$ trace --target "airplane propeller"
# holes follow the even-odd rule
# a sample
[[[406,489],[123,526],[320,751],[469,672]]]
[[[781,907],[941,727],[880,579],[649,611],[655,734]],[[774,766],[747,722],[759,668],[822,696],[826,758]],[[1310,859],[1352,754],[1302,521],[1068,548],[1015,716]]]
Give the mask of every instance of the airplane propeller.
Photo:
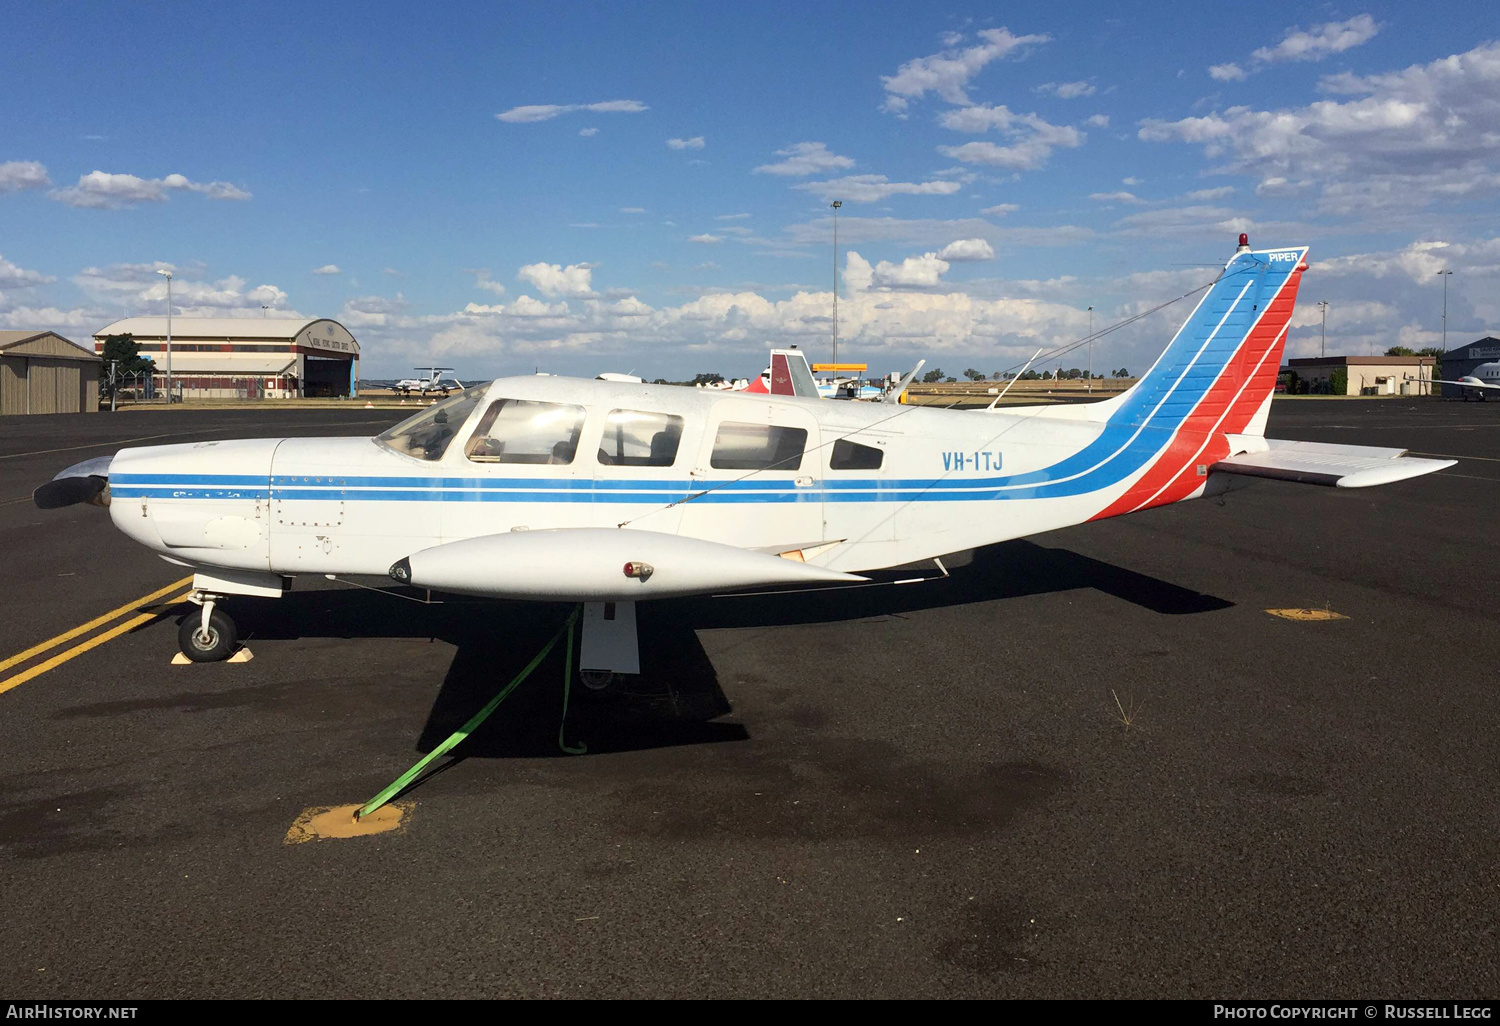
[[[34,490],[32,499],[39,509],[56,509],[79,503],[87,503],[107,508],[110,502],[108,472],[114,456],[105,456],[85,461],[63,470],[50,481]]]

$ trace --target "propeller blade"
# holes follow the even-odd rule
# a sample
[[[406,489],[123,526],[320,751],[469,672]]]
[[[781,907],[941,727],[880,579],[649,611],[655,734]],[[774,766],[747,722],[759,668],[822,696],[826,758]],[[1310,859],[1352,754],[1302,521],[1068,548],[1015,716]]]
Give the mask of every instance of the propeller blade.
[[[108,475],[113,456],[106,456],[87,460],[61,471],[53,480],[35,489],[33,493],[33,501],[39,509],[56,509],[83,502],[104,506],[109,506]]]
[[[34,504],[40,509],[56,509],[84,502],[90,502],[100,505],[108,505],[107,493],[108,478],[94,476],[55,479],[35,489],[33,495]],[[96,501],[103,495],[103,501]]]

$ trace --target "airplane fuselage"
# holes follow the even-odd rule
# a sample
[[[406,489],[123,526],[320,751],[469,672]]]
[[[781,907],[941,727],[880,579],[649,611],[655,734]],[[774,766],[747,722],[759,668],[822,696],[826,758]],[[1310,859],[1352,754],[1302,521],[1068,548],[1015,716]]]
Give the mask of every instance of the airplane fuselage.
[[[476,536],[555,528],[618,527],[693,537],[768,552],[803,551],[808,561],[845,572],[896,565],[1086,520],[1100,511],[1095,480],[1081,487],[1075,475],[1048,470],[1104,435],[1105,423],[1060,419],[1052,408],[988,414],[555,378],[505,378],[444,404],[463,419],[439,451],[402,437],[253,439],[121,450],[110,467],[111,514],[119,529],[149,547],[190,564],[285,574],[314,573],[384,574],[394,562],[420,549]],[[491,408],[520,400],[538,416],[554,416],[561,428],[510,453],[483,422]],[[645,424],[620,450],[618,427],[626,417]],[[1136,446],[1160,448],[1148,427]],[[650,446],[663,427],[673,442]]]

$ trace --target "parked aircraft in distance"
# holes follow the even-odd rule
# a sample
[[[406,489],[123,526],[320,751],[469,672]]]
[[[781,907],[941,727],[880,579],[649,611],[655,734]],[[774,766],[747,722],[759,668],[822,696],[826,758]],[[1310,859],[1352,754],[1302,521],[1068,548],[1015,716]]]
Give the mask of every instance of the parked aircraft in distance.
[[[423,379],[412,378],[399,380],[391,386],[393,391],[408,396],[414,392],[424,397],[430,392],[438,392],[445,397],[452,391],[465,389],[463,384],[456,379],[452,379],[452,384],[444,383],[440,377],[441,372],[454,370],[450,367],[418,367],[414,369],[428,371],[428,377]]]
[[[184,653],[199,662],[226,658],[236,646],[236,628],[220,604],[226,596],[279,597],[298,575],[378,575],[421,589],[494,598],[584,603],[582,669],[638,673],[634,602],[757,589],[862,586],[873,572],[927,561],[944,577],[943,555],[1221,492],[1243,475],[1356,489],[1440,471],[1455,461],[1411,458],[1401,449],[1267,439],[1265,427],[1307,250],[1304,246],[1256,251],[1242,243],[1149,371],[1121,395],[1088,405],[1011,406],[968,412],[887,402],[833,402],[817,399],[805,358],[797,351],[774,351],[768,395],[535,375],[499,379],[441,402],[371,438],[268,438],[129,448],[70,468],[34,492],[42,509],[88,501],[105,507],[124,534],[194,572],[193,612],[178,632]]]
[[[1467,401],[1470,397],[1470,391],[1479,400],[1484,402],[1489,391],[1500,391],[1500,362],[1489,362],[1476,366],[1472,373],[1455,380],[1434,379],[1433,383],[1460,386],[1462,397]],[[1416,380],[1408,376],[1407,381]]]

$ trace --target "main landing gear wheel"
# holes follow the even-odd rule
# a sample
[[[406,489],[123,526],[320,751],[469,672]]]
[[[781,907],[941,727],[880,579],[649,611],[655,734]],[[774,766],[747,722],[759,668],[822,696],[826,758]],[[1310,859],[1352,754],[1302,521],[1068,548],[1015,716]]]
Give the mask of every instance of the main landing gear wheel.
[[[580,669],[579,674],[581,683],[590,690],[598,692],[607,689],[615,679],[615,673],[608,670]]]
[[[238,645],[237,629],[232,619],[221,610],[213,609],[208,616],[206,628],[199,610],[192,611],[183,621],[179,629],[179,641],[182,653],[195,662],[211,662],[224,660],[234,653]]]

